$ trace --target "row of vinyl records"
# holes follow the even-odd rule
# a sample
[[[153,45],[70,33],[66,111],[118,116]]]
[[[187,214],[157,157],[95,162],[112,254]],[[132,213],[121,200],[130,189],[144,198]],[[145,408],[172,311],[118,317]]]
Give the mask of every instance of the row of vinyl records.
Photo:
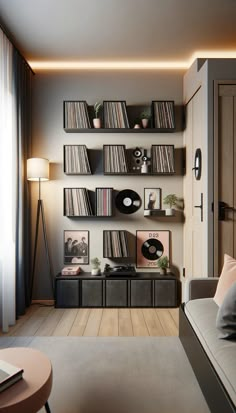
[[[160,128],[165,129],[165,128],[169,129],[173,129],[175,127],[174,110],[174,103],[171,101],[157,101],[153,102],[153,109],[154,127],[156,128]]]
[[[92,127],[89,115],[88,105],[86,101],[64,101],[64,125],[65,129],[88,129]],[[103,101],[103,127],[107,129],[122,129],[130,128],[130,124],[127,112],[126,101]],[[152,123],[154,128],[159,129],[175,129],[174,101],[152,101],[150,115],[152,111]]]
[[[64,188],[64,215],[67,216],[112,216],[112,188],[95,188],[95,215],[93,212],[90,200],[88,188]]]
[[[91,174],[91,169],[90,167],[87,149],[85,145],[64,145],[64,172],[69,175],[72,174]],[[129,160],[127,154],[126,145],[103,145],[103,155],[104,173],[114,173],[121,174],[129,173]],[[151,156],[150,160],[152,173],[175,173],[174,158],[174,145],[151,145]]]
[[[86,101],[66,101],[68,102],[64,102],[64,115],[65,127],[68,128],[82,129],[85,128],[91,128],[91,125],[89,117],[87,104]]]
[[[91,171],[88,156],[87,149],[85,145],[65,145],[64,148],[64,172],[68,174],[91,174]]]
[[[129,257],[129,252],[128,245],[127,234],[125,230],[105,230],[104,232],[103,230],[104,242],[104,258],[110,258]]]

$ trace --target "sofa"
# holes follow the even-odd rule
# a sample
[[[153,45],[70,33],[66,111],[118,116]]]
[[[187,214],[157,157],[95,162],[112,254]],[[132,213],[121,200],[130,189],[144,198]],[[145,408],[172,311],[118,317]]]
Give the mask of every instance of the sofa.
[[[219,278],[194,278],[186,282],[185,302],[180,306],[180,315],[179,336],[188,358],[191,364],[202,391],[208,404],[209,408],[212,413],[236,413],[236,338],[228,340],[220,338],[219,330],[216,326],[216,320],[219,308],[214,299],[213,300]]]

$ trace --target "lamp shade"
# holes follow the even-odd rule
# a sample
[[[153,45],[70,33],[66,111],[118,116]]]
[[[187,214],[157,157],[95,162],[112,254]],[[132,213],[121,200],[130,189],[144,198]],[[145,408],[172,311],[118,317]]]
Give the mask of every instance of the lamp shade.
[[[48,159],[40,158],[29,158],[27,161],[27,179],[31,181],[40,181],[38,180],[44,181],[49,180],[49,161]]]

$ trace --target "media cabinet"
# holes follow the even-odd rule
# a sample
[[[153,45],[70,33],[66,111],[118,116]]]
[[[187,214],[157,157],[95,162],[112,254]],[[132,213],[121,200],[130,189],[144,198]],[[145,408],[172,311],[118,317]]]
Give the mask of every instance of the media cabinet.
[[[99,308],[136,307],[144,307],[148,308],[155,307],[171,308],[178,307],[181,301],[181,290],[180,281],[171,273],[164,275],[157,273],[136,273],[134,277],[129,275],[125,276],[92,276],[91,273],[83,273],[78,276],[62,276],[58,274],[55,279],[55,308],[77,308],[81,307],[88,308],[94,307]]]

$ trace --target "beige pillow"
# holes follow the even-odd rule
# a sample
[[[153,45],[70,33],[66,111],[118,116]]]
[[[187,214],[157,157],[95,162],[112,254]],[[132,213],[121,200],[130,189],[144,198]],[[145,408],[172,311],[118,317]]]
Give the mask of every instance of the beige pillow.
[[[224,263],[223,267],[218,283],[216,291],[214,298],[214,300],[218,306],[222,306],[221,305],[228,290],[231,286],[236,280],[236,260],[228,255],[224,253]]]

